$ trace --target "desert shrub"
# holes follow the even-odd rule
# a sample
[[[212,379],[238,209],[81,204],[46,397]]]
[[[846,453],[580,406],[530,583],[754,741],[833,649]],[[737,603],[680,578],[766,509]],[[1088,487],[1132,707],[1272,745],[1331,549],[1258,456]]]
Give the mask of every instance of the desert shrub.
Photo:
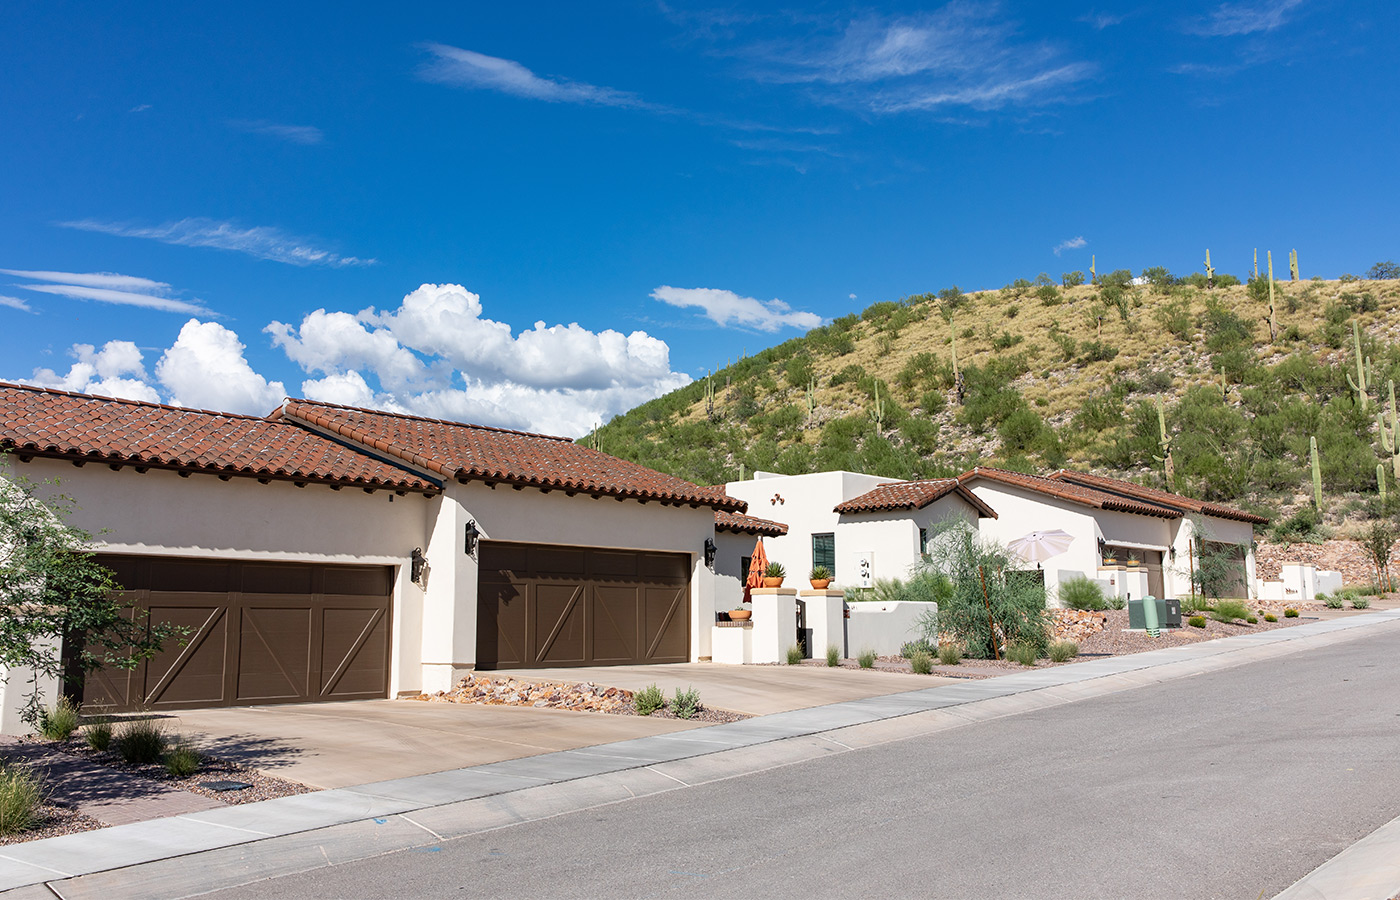
[[[1354,596],[1351,601],[1352,607],[1359,610],[1366,609],[1370,606],[1370,602],[1369,598],[1361,596]]]
[[[1079,270],[1063,273],[1061,279],[1062,285],[1066,288],[1081,286],[1085,283],[1085,276],[1083,272]]]
[[[1072,641],[1055,641],[1050,643],[1048,650],[1048,656],[1051,661],[1058,663],[1065,662],[1072,658],[1077,657],[1079,651],[1078,644]]]
[[[1247,624],[1252,625],[1257,624],[1259,620],[1256,616],[1250,614],[1246,619]]]
[[[1400,265],[1393,261],[1387,260],[1373,265],[1368,271],[1366,277],[1372,280],[1387,280],[1400,279]]]
[[[1005,651],[1007,659],[1026,667],[1035,667],[1038,657],[1037,650],[1032,646],[1023,644],[1010,644]]]
[[[1039,653],[1048,643],[1048,618],[1044,585],[1038,581],[1016,576],[1021,562],[1003,546],[981,539],[974,527],[959,519],[936,527],[929,543],[929,554],[915,571],[921,574],[929,571],[948,578],[946,594],[938,604],[938,632],[965,646],[967,655],[976,658],[991,658],[997,654],[997,638],[992,622],[1008,644],[1022,644]]]
[[[84,730],[84,736],[87,743],[92,749],[99,751],[106,751],[110,744],[112,736],[112,724],[105,719],[88,725]]]
[[[1014,335],[1004,330],[1001,334],[994,337],[991,342],[994,350],[1006,350],[1017,345],[1024,340],[1024,336],[1019,334]]]
[[[1340,595],[1319,594],[1317,598],[1323,602],[1326,608],[1331,609],[1341,609],[1344,605],[1344,597]]]
[[[865,669],[872,669],[878,656],[873,649],[865,649],[858,654],[857,659],[860,668]]]
[[[935,649],[928,638],[920,638],[913,641],[905,642],[901,647],[899,656],[909,660],[914,655],[918,653],[922,653],[930,655],[934,655]]]
[[[837,667],[840,662],[840,649],[836,644],[832,644],[827,647],[825,656],[827,667]]]
[[[201,756],[186,740],[182,739],[165,755],[165,765],[168,772],[173,776],[179,778],[188,777],[197,771],[201,762]]]
[[[1213,353],[1250,346],[1253,342],[1253,323],[1247,321],[1235,311],[1214,298],[1207,301],[1202,324],[1207,349]]]
[[[57,741],[65,741],[77,730],[79,723],[79,714],[76,706],[66,697],[60,697],[57,703],[42,712],[38,724],[38,730],[43,737]]]
[[[1195,615],[1188,618],[1188,624],[1193,627],[1200,628],[1206,628],[1206,620],[1203,616]]]
[[[930,674],[933,662],[933,657],[928,653],[921,650],[909,657],[911,671],[916,674]]]
[[[1107,603],[1110,609],[1118,611],[1124,609],[1126,605],[1126,601],[1124,597],[1118,596],[1107,598]]]
[[[1231,623],[1237,620],[1247,618],[1250,614],[1247,606],[1244,602],[1236,600],[1219,600],[1210,611],[1212,618],[1224,623]]]
[[[664,694],[657,684],[654,683],[635,693],[633,698],[636,710],[639,715],[646,716],[665,708],[666,704]]]
[[[151,719],[132,719],[123,724],[117,734],[118,753],[126,763],[145,764],[158,762],[164,754],[168,741],[164,728],[158,721]]]
[[[1157,307],[1153,314],[1160,326],[1180,340],[1190,342],[1194,336],[1195,324],[1191,311],[1189,302],[1183,297]]]
[[[937,651],[937,656],[940,665],[951,666],[955,666],[960,664],[962,657],[961,647],[953,643],[945,643],[938,646]]]
[[[1098,583],[1082,576],[1076,576],[1060,583],[1059,590],[1059,599],[1070,609],[1085,611],[1103,611],[1107,606],[1102,588]]]
[[[1277,616],[1271,613],[1267,613],[1264,617],[1264,622],[1274,623],[1278,621]]]
[[[1276,542],[1297,543],[1301,542],[1312,543],[1321,543],[1330,534],[1323,524],[1320,512],[1311,505],[1304,505],[1288,517],[1276,523],[1270,530],[1270,539]]]
[[[920,397],[920,405],[927,415],[935,415],[941,412],[946,408],[947,402],[946,396],[941,390],[931,390],[923,393]]]
[[[1299,611],[1294,608],[1286,608],[1284,611],[1285,618],[1295,618],[1299,617]]]
[[[695,716],[700,710],[700,702],[699,693],[692,686],[685,690],[677,689],[671,707],[672,711],[678,718],[689,719]]]
[[[1095,340],[1096,341],[1085,341],[1080,347],[1080,362],[1085,363],[1113,360],[1118,354],[1118,348],[1107,342]]]
[[[1042,306],[1056,306],[1063,302],[1062,296],[1059,290],[1052,285],[1044,285],[1036,290],[1035,295],[1039,300]]]
[[[12,835],[25,831],[35,822],[44,794],[42,782],[39,776],[27,768],[0,763],[0,835]]]
[[[799,645],[794,644],[787,648],[785,655],[787,665],[799,665],[804,659],[802,649]]]

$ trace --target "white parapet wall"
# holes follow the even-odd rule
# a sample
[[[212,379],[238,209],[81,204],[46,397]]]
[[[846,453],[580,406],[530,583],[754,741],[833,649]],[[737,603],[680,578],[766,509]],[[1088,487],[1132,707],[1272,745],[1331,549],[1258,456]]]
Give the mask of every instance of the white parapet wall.
[[[13,735],[33,734],[34,730],[22,717],[25,705],[31,695],[37,691],[41,708],[47,709],[56,703],[59,693],[58,679],[41,674],[36,680],[34,670],[27,667],[8,668],[0,666],[0,734]],[[52,652],[58,648],[58,638],[45,639],[45,650]]]
[[[930,611],[937,613],[937,603],[896,601],[892,602],[856,602],[847,604],[848,617],[846,621],[846,652],[853,657],[867,650],[873,650],[877,655],[888,656],[897,655],[904,643],[920,637],[922,632],[918,622],[923,613]]]

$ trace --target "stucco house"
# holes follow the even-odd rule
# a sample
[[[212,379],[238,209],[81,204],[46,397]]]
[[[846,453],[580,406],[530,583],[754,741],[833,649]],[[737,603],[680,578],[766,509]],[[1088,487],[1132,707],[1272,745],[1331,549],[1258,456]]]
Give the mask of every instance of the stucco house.
[[[100,555],[143,609],[190,628],[191,638],[131,673],[106,671],[85,686],[85,701],[117,709],[159,709],[386,697],[448,688],[469,669],[691,661],[706,655],[716,599],[705,551],[741,525],[744,501],[575,444],[567,439],[294,399],[263,419],[0,383],[0,443],[13,470],[37,482],[56,477],[80,506],[73,523],[95,534]]]

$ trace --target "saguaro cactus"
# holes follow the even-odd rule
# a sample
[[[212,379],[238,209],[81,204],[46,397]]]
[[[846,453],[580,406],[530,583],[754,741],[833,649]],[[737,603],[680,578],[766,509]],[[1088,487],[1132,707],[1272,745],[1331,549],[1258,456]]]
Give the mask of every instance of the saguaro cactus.
[[[954,377],[955,400],[958,406],[963,405],[965,394],[964,377],[958,363],[956,342],[957,336],[954,316],[950,313],[949,319],[951,335],[951,354]]]
[[[1089,270],[1091,277],[1091,284],[1097,284],[1096,263],[1096,256],[1091,253],[1091,263]]]
[[[1314,505],[1320,512],[1322,504],[1322,485],[1319,454],[1315,435],[1310,440],[1310,455]]]
[[[1205,255],[1205,262],[1206,282],[1208,288],[1213,288],[1215,271],[1211,263],[1210,251],[1207,247]]]
[[[1290,277],[1291,281],[1296,282],[1300,280],[1297,251],[1294,249],[1290,251]]]
[[[1376,474],[1378,485],[1378,490],[1383,510],[1387,501],[1387,490],[1385,468],[1384,464],[1378,464],[1376,468]]]
[[[810,422],[814,416],[816,401],[816,381],[814,376],[809,378],[809,380],[806,391],[806,401],[808,422]]]
[[[1364,411],[1368,408],[1369,401],[1368,388],[1368,376],[1371,366],[1371,359],[1363,357],[1359,326],[1358,322],[1353,319],[1353,345],[1357,377],[1353,379],[1351,373],[1347,373],[1347,381],[1358,396],[1359,407]]]
[[[874,403],[871,412],[871,416],[874,422],[877,434],[882,430],[884,415],[884,403],[881,395],[878,381],[875,382],[874,389]]]
[[[1276,327],[1274,293],[1274,282],[1272,264],[1272,256],[1271,251],[1268,251],[1268,295],[1269,325],[1271,342],[1276,339]]]
[[[1171,437],[1166,429],[1164,407],[1162,399],[1158,396],[1156,405],[1159,422],[1159,445],[1162,452],[1162,456],[1154,456],[1155,460],[1162,463],[1167,490],[1175,492],[1174,477],[1174,461],[1171,448]]]
[[[586,446],[596,451],[602,451],[602,446],[601,436],[599,435],[600,423],[595,423],[594,428],[588,437]]]
[[[1387,425],[1384,413],[1377,411],[1377,422],[1379,441],[1383,451],[1391,456],[1395,480],[1400,484],[1400,415],[1397,415],[1394,380],[1388,381],[1389,401],[1389,424]]]
[[[1253,277],[1257,279],[1259,276],[1257,248],[1255,248],[1253,255]]]
[[[713,421],[715,418],[715,408],[716,392],[714,382],[713,373],[708,373],[705,379],[704,392],[704,398],[707,418]]]

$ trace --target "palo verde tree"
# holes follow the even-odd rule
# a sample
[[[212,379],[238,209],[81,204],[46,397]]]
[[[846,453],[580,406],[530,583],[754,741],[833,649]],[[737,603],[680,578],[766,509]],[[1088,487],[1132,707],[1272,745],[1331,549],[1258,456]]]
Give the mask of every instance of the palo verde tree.
[[[981,538],[974,526],[959,518],[943,522],[931,534],[925,559],[915,570],[916,579],[927,572],[947,576],[952,586],[945,586],[939,601],[937,617],[939,634],[962,643],[969,658],[1000,658],[1002,647],[1019,644],[1031,646],[1042,655],[1048,643],[1048,617],[1045,588],[1034,572],[1023,571],[1024,562],[1002,545]]]
[[[162,643],[181,632],[172,626],[148,626],[142,613],[119,599],[113,573],[94,559],[91,536],[65,521],[77,506],[71,498],[40,487],[56,488],[56,481],[37,483],[11,473],[0,456],[0,663],[13,675],[28,673],[29,681],[22,716],[32,726],[40,720],[45,699],[40,696],[39,681],[65,676],[64,641],[69,641],[68,663],[85,673],[103,667],[132,669],[159,651]]]

